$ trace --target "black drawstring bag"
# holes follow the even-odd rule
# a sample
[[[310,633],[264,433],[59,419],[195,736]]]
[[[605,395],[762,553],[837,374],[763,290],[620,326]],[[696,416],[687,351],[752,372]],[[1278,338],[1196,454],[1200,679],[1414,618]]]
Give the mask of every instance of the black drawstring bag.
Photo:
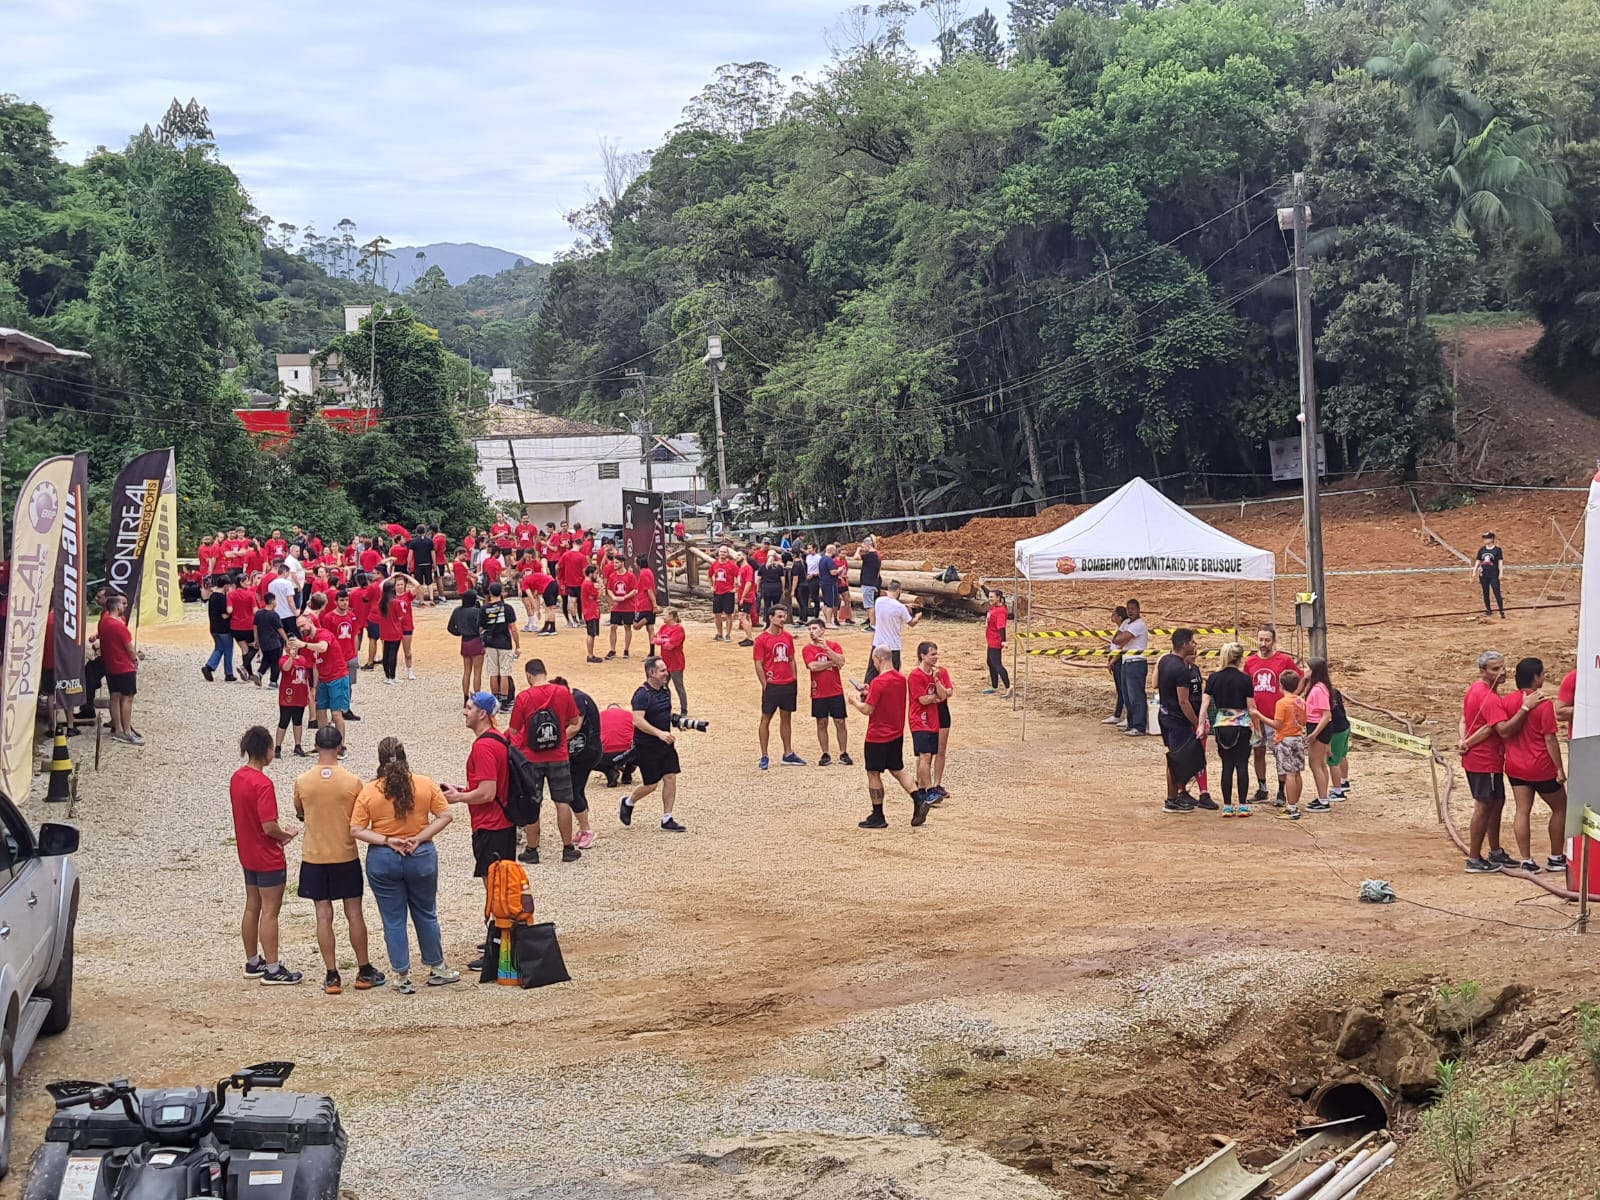
[[[515,925],[511,927],[513,955],[521,987],[527,989],[570,981],[553,923],[546,922],[533,925]],[[497,981],[501,930],[492,921],[488,926],[487,948],[479,982],[492,983]]]

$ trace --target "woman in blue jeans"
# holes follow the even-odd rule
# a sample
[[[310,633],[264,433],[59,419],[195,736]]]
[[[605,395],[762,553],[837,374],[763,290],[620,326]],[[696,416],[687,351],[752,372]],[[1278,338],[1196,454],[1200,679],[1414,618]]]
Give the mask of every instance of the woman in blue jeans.
[[[433,838],[451,823],[451,811],[438,785],[431,778],[411,773],[402,742],[389,736],[378,744],[379,776],[362,789],[350,816],[353,837],[370,845],[367,857],[368,880],[378,904],[396,990],[413,994],[407,914],[415,927],[422,961],[430,969],[426,983],[433,987],[460,981],[460,972],[446,968],[437,913],[438,861]]]

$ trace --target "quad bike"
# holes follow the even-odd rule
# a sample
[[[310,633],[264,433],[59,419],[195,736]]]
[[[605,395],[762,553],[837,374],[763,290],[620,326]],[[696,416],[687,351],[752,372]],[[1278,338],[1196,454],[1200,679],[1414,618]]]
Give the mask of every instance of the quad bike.
[[[294,1067],[290,1062],[267,1062],[239,1070],[210,1089],[201,1086],[138,1090],[124,1078],[107,1084],[65,1080],[47,1086],[58,1110],[34,1159],[23,1200],[188,1200],[197,1196],[234,1200],[336,1200],[348,1140],[331,1097],[280,1091]]]

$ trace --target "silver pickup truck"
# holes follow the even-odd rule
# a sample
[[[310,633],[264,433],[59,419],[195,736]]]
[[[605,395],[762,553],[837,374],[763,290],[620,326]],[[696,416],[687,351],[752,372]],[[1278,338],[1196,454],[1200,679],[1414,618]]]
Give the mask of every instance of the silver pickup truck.
[[[79,900],[79,878],[71,857],[80,843],[77,829],[69,825],[46,822],[35,833],[11,801],[0,794],[0,1012],[4,1012],[0,1038],[0,1177],[10,1171],[18,1071],[38,1036],[65,1032],[72,1018],[74,930]]]

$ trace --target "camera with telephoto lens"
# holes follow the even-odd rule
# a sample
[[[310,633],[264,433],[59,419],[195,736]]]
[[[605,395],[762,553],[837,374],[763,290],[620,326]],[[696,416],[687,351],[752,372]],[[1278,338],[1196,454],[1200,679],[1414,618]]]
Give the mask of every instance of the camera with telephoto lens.
[[[700,732],[707,732],[709,725],[709,720],[689,717],[685,715],[673,714],[670,718],[670,722],[675,728]]]

